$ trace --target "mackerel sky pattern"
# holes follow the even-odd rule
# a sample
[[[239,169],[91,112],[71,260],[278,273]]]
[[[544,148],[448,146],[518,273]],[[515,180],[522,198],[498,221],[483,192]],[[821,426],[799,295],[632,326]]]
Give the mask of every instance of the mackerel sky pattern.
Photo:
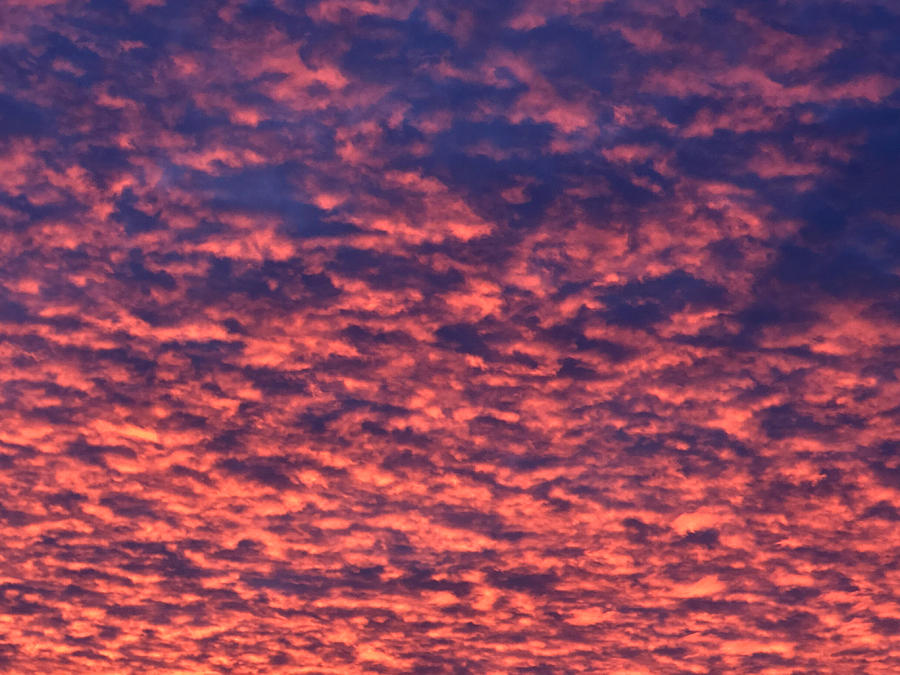
[[[900,8],[895,0],[226,0],[1,0],[0,16],[0,671],[12,673],[329,673],[891,674],[900,672]]]

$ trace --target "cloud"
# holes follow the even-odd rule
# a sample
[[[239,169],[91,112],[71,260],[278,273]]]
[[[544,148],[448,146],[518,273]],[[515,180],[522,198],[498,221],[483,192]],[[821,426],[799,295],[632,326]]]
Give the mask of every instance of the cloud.
[[[0,89],[0,470],[5,616],[0,662],[10,672],[159,671],[270,672],[889,672],[898,661],[895,560],[900,454],[897,450],[898,211],[898,12],[888,2],[744,3],[738,8],[708,1],[580,0],[495,3],[233,0],[217,5],[131,0],[124,2],[7,2],[0,11],[4,75]]]

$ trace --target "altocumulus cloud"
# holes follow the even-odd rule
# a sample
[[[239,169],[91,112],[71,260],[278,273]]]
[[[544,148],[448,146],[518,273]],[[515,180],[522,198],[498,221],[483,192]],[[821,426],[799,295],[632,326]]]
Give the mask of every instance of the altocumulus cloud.
[[[480,2],[348,0],[181,2],[166,0],[6,0],[0,8],[0,559],[0,667],[10,672],[435,673],[892,673],[900,670],[900,511],[900,383],[900,192],[900,7],[886,0],[764,2],[601,0]]]

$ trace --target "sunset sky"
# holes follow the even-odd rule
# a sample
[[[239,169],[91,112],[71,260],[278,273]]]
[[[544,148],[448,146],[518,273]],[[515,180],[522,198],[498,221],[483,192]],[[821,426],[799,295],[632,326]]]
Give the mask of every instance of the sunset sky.
[[[0,0],[0,671],[12,673],[280,673],[897,675],[900,662],[900,1],[870,0]]]

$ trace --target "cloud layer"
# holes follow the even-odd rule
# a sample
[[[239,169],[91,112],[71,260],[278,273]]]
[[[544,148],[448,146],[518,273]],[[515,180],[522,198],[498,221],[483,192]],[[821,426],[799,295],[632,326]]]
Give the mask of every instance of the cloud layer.
[[[12,672],[433,673],[895,673],[900,667],[900,341],[900,8],[886,0],[759,2],[608,0],[420,0],[258,0],[221,2],[6,0],[0,8],[0,516],[2,592],[0,667]]]

